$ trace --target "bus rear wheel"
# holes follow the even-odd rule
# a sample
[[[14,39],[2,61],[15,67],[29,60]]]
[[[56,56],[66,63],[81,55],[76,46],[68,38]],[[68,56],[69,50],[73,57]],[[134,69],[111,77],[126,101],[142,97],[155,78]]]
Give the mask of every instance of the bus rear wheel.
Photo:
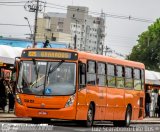
[[[125,127],[129,127],[130,123],[131,123],[132,111],[131,107],[127,107],[125,118],[124,125]]]
[[[129,126],[131,122],[132,110],[130,106],[128,106],[126,110],[125,119],[126,120],[120,121],[113,121],[114,126],[123,127],[129,127]]]

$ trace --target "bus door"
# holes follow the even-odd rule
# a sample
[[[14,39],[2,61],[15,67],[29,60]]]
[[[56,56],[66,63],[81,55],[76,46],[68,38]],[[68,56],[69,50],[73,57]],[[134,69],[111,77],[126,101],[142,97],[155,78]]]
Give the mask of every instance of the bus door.
[[[143,114],[143,108],[144,96],[143,92],[141,92],[143,88],[142,81],[144,85],[144,76],[143,78],[144,74],[143,71],[139,70],[141,69],[135,68],[134,71],[134,98],[133,103],[134,107],[133,114],[135,116],[133,116],[135,120],[140,119],[138,118],[142,118]]]
[[[86,105],[87,107],[86,98],[86,64],[81,62],[79,62],[78,67],[78,75],[79,81],[78,79],[79,83],[78,89],[78,93],[77,96],[78,94],[77,103],[77,114],[76,119],[79,120],[83,120],[87,117],[85,117],[87,110]]]
[[[105,63],[98,62],[97,65],[97,84],[99,91],[98,103],[100,110],[100,118],[101,120],[105,120],[105,116],[106,110],[105,112],[107,100],[106,99],[106,71],[105,73],[106,69],[105,71],[106,68]]]

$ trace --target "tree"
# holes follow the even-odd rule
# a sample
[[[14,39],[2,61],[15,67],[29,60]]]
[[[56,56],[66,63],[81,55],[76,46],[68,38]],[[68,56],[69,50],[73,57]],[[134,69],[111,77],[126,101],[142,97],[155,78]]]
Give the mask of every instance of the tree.
[[[131,54],[127,57],[127,59],[135,61],[138,61],[144,63],[146,67],[146,69],[157,71],[160,71],[160,18],[153,23],[153,24],[149,26],[147,31],[143,32],[142,34],[138,36],[137,45],[133,47]]]

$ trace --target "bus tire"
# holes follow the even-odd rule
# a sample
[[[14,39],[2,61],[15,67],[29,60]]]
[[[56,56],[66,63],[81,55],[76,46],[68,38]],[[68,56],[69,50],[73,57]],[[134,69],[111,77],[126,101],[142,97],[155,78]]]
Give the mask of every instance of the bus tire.
[[[87,115],[87,119],[88,120],[84,121],[84,125],[87,127],[91,127],[93,125],[94,117],[94,108],[92,104],[90,104],[88,110]]]
[[[113,121],[113,125],[117,127],[129,127],[129,126],[131,122],[132,110],[130,106],[128,106],[126,110],[125,119],[126,120],[120,121],[122,120],[118,121]]]
[[[129,127],[131,122],[132,112],[132,110],[130,106],[128,106],[126,111],[125,120],[122,124],[126,127]]]

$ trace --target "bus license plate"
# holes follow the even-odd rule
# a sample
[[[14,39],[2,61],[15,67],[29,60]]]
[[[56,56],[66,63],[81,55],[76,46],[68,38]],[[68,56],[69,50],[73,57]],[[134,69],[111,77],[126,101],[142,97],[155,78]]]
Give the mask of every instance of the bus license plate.
[[[45,111],[39,111],[38,114],[41,115],[46,115],[49,114]]]

